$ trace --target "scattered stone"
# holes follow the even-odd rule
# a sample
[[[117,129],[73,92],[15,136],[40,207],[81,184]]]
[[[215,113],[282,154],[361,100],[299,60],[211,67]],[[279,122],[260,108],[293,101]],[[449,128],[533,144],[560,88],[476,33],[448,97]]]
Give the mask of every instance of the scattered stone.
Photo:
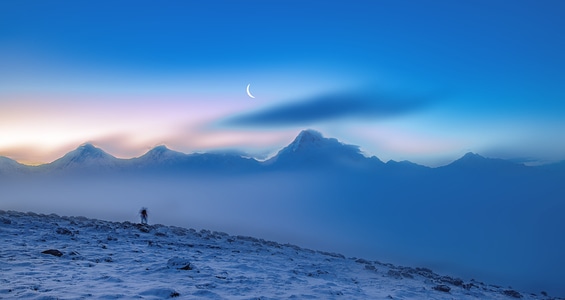
[[[341,254],[337,253],[328,252],[324,251],[316,251],[319,253],[323,255],[328,256],[335,258],[341,259],[345,259],[345,256]],[[299,248],[300,250],[300,247]]]
[[[395,270],[389,270],[387,273],[388,277],[391,277],[397,279],[402,279],[402,276],[400,272]]]
[[[282,247],[279,243],[271,241],[266,241],[263,243],[267,246],[279,249],[283,248]]]
[[[175,291],[171,293],[169,297],[172,298],[179,297],[180,295],[181,294]]]
[[[462,279],[457,278],[453,278],[449,276],[444,276],[440,278],[440,281],[443,283],[450,284],[456,286],[463,286],[464,283]]]
[[[317,278],[321,276],[322,275],[326,275],[330,273],[324,270],[319,270],[319,269],[314,272],[310,272],[306,274],[309,277],[315,277]]]
[[[0,223],[8,225],[12,223],[13,222],[9,219],[5,218],[0,218]]]
[[[358,263],[362,264],[366,264],[368,265],[372,263],[364,259],[360,258],[356,260],[354,260]]]
[[[462,287],[467,290],[469,290],[474,287],[478,287],[477,288],[479,287],[473,283],[466,283],[468,284],[463,284]]]
[[[56,232],[57,234],[66,235],[73,235],[73,232],[68,229],[62,227],[58,227],[60,228],[57,228]]]
[[[439,280],[441,276],[435,273],[430,269],[426,268],[416,268],[415,270],[415,274],[417,274],[425,278],[431,279],[434,280]]]
[[[377,271],[376,267],[372,265],[365,265],[365,269],[368,270],[373,271]]]
[[[149,233],[150,231],[150,229],[148,225],[144,224],[135,224],[134,226],[140,231],[144,233]]]
[[[171,226],[170,228],[173,234],[177,235],[178,236],[186,236],[187,234],[187,230],[183,228],[179,227]]]
[[[435,290],[443,292],[450,292],[451,288],[449,286],[445,285],[441,284],[443,285],[438,285],[432,288]]]
[[[47,254],[59,257],[60,257],[64,254],[60,251],[55,249],[48,249],[50,250],[46,250],[40,253],[45,254]]]
[[[416,271],[418,271],[422,273],[428,273],[432,274],[434,272],[431,269],[422,267],[418,267],[417,266]]]
[[[503,293],[504,295],[509,296],[515,298],[522,298],[522,295],[518,292],[514,290],[504,290]]]
[[[191,263],[191,262],[186,259],[181,258],[177,257],[175,257],[168,260],[167,265],[168,268],[174,268],[180,270],[192,270],[195,268],[194,267]]]

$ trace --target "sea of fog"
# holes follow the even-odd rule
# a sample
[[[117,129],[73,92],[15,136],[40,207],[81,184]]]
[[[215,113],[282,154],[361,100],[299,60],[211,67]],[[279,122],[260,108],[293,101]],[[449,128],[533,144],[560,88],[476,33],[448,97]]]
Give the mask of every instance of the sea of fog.
[[[335,172],[266,172],[241,176],[118,176],[79,178],[61,177],[3,180],[0,184],[1,192],[0,209],[82,216],[106,220],[139,222],[138,212],[141,207],[149,208],[149,222],[226,232],[233,235],[247,235],[283,243],[290,243],[313,249],[336,252],[351,256],[403,265],[428,267],[436,271],[467,279],[473,278],[538,293],[543,290],[555,295],[565,295],[562,283],[565,276],[565,242],[563,238],[565,205],[560,197],[565,194],[557,177],[534,182],[528,177],[517,177],[502,184],[491,178],[460,177],[448,179],[431,176],[383,175],[364,176]]]

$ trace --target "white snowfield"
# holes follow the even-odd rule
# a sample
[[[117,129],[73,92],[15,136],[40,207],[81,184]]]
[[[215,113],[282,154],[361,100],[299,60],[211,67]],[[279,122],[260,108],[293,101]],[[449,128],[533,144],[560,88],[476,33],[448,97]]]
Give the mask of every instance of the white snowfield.
[[[404,267],[305,249],[292,245],[276,243],[250,237],[233,236],[223,233],[160,225],[144,225],[127,222],[112,222],[76,217],[65,217],[0,210],[0,299],[77,299],[86,298],[109,299],[164,299],[168,298],[187,299],[515,299],[557,299],[544,295],[533,295],[476,281],[464,282],[458,279],[436,274],[429,269]]]

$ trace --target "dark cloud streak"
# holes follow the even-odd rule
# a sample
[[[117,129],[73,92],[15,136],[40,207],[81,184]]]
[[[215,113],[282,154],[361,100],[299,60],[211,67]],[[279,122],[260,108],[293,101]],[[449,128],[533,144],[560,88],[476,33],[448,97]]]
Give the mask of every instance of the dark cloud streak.
[[[396,97],[375,93],[350,93],[336,93],[308,98],[246,114],[235,116],[224,121],[225,125],[246,126],[271,126],[276,127],[280,126],[307,125],[318,122],[322,122],[333,121],[348,118],[358,118],[372,120],[402,115],[423,109],[427,107],[432,103],[431,98],[421,97]]]

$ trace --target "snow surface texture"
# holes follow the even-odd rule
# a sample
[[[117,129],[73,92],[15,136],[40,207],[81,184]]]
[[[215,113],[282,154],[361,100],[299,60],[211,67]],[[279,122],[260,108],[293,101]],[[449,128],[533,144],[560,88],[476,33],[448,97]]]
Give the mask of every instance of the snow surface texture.
[[[0,249],[0,298],[53,299],[97,298],[104,299],[128,298],[151,299],[177,298],[232,299],[490,299],[557,299],[544,295],[525,294],[515,290],[474,281],[465,282],[459,279],[439,275],[426,268],[401,267],[374,261],[345,257],[339,254],[304,249],[290,244],[282,244],[244,236],[236,236],[205,230],[199,231],[172,226],[135,224],[130,222],[112,222],[76,217],[65,217],[0,210],[0,239],[3,245]]]

